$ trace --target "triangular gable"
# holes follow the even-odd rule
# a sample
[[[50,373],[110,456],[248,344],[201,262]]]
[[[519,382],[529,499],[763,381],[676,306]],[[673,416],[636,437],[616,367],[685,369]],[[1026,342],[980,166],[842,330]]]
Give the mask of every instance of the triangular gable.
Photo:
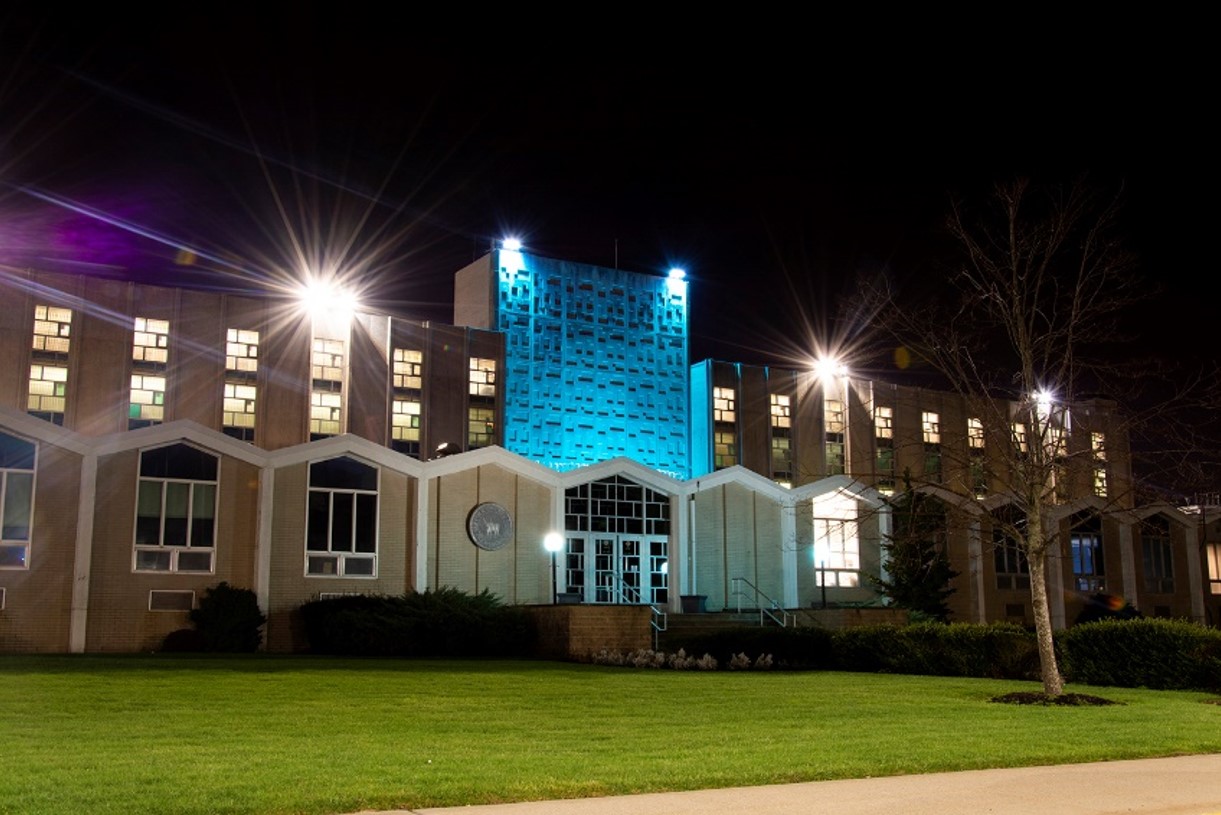
[[[0,431],[35,442],[47,444],[64,449],[83,456],[88,454],[90,450],[89,439],[75,432],[22,412],[18,412],[7,408],[0,408]]]

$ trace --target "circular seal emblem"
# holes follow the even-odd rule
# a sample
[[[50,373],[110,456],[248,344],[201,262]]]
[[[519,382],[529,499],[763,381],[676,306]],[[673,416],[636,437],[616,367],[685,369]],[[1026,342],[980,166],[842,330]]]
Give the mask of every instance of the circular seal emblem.
[[[513,539],[513,522],[509,513],[502,505],[492,502],[478,504],[472,511],[468,520],[468,533],[473,543],[481,549],[492,551],[502,548]]]

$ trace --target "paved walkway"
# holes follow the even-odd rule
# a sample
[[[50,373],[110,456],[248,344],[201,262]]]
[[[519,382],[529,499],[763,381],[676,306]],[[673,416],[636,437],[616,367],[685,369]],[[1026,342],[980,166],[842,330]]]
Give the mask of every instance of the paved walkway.
[[[902,815],[1221,815],[1221,754],[1039,767],[817,782],[758,787],[507,804],[400,810],[385,815],[638,815]]]

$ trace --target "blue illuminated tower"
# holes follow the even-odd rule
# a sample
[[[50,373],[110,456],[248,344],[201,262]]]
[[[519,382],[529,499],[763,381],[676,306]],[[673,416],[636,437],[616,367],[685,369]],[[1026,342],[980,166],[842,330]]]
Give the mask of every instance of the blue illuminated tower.
[[[622,456],[680,479],[689,477],[688,354],[688,285],[681,279],[636,273],[497,249],[458,272],[455,279],[455,322],[459,325],[500,330],[505,336],[505,369],[501,387],[504,401],[503,445],[506,449],[561,471]]]

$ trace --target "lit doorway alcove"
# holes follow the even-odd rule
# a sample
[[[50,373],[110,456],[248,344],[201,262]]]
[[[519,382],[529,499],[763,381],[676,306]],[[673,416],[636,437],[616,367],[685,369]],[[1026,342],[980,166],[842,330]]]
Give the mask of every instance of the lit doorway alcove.
[[[565,547],[562,592],[585,603],[665,605],[668,598],[668,551],[670,528],[670,498],[620,475],[570,487],[565,494]]]

